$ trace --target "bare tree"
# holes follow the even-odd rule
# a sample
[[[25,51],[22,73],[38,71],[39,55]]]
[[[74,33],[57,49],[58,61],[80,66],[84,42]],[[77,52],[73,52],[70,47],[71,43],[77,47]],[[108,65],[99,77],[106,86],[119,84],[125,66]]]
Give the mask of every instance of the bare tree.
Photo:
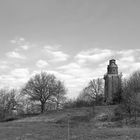
[[[64,85],[64,83],[62,83],[59,79],[56,83],[56,90],[55,97],[55,101],[57,105],[57,110],[62,104],[62,102],[63,104],[66,99],[65,94],[66,96],[66,89]]]
[[[12,89],[12,90],[5,89],[1,89],[0,92],[0,117],[1,119],[5,119],[7,117],[12,114],[12,110],[15,108],[17,104],[16,99],[16,90]]]
[[[45,109],[45,103],[50,100],[51,100],[54,95],[55,97],[56,89],[56,78],[55,76],[51,74],[47,74],[46,72],[42,72],[39,74],[37,74],[29,80],[23,89],[22,88],[22,93],[29,96],[30,100],[35,101],[39,101],[41,104],[41,113],[43,113]]]
[[[130,118],[133,116],[135,117],[135,121],[136,123],[137,115],[137,114],[140,110],[140,100],[139,102],[140,96],[140,71],[137,71],[133,73],[129,78],[130,79],[124,80],[123,85],[123,90],[122,97],[123,101],[122,99],[122,104],[126,113],[128,113]]]
[[[87,87],[84,88],[80,96],[82,97],[80,98],[87,98],[87,101],[89,99],[94,101],[96,104],[98,102],[99,96],[100,98],[103,94],[103,88],[104,90],[103,85],[103,80],[99,78],[98,79],[94,79],[89,82]]]

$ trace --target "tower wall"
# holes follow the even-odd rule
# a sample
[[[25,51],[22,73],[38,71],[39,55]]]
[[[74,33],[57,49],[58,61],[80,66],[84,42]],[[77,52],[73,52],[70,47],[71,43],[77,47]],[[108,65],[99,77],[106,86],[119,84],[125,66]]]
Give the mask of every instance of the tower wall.
[[[121,78],[119,74],[118,76],[118,67],[115,62],[115,60],[110,60],[110,62],[107,69],[107,73],[104,77],[105,83],[105,101],[108,103],[113,103],[113,102],[120,93],[120,88],[121,88],[120,84],[120,80]]]

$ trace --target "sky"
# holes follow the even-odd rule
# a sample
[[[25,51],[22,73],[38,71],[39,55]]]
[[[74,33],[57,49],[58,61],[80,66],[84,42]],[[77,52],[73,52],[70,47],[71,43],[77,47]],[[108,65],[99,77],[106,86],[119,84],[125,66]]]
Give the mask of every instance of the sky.
[[[20,88],[34,75],[43,71],[53,74],[59,79],[64,82],[68,90],[67,96],[71,98],[78,96],[79,92],[87,85],[90,80],[97,78],[103,78],[103,77],[107,70],[108,61],[115,58],[119,68],[119,72],[122,72],[124,77],[129,76],[134,71],[140,69],[140,0],[0,0],[0,87]]]

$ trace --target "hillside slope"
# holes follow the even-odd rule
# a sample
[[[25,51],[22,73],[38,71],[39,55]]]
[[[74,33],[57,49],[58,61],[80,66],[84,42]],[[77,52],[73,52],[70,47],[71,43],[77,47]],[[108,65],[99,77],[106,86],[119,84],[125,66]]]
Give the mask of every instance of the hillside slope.
[[[41,121],[46,122],[54,122],[54,123],[63,120],[61,121],[66,121],[68,119],[72,119],[74,117],[80,118],[81,117],[85,117],[89,116],[92,112],[92,108],[88,108],[84,107],[83,108],[79,108],[67,109],[55,111],[54,109],[54,111],[50,111],[40,115],[32,117],[26,118],[21,119],[16,121],[17,122],[43,122]]]
[[[140,128],[118,127],[112,126],[114,127],[103,127],[102,122],[104,122],[99,119],[99,116],[108,112],[111,113],[111,111],[114,107],[115,106],[105,107],[99,107],[99,106],[94,109],[90,108],[83,108],[67,109],[55,112],[56,111],[53,111],[40,115],[33,117],[26,118],[14,121],[2,123],[0,123],[0,140],[68,140],[68,136],[70,140],[119,140],[117,139],[124,140],[139,140],[140,138]]]

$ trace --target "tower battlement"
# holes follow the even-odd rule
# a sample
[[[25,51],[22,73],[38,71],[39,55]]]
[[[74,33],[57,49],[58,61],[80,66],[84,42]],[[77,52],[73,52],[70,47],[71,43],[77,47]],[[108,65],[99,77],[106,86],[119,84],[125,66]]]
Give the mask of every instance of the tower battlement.
[[[118,74],[118,67],[116,63],[116,60],[113,59],[109,61],[109,64],[107,68],[107,73],[110,74]]]

